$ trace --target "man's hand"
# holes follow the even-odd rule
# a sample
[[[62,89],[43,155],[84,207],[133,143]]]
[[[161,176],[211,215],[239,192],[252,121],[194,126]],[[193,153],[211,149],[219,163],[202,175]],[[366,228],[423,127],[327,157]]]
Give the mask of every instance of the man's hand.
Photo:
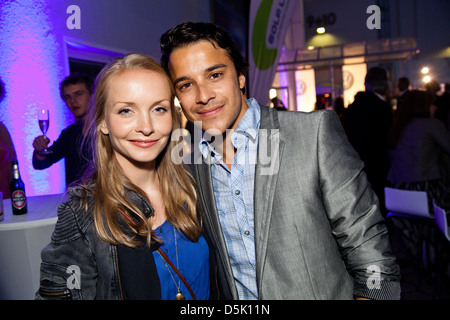
[[[36,137],[33,142],[33,146],[35,150],[34,154],[33,155],[36,159],[41,160],[45,159],[47,157],[46,156],[39,153],[46,149],[50,141],[46,136],[41,135],[41,136]]]

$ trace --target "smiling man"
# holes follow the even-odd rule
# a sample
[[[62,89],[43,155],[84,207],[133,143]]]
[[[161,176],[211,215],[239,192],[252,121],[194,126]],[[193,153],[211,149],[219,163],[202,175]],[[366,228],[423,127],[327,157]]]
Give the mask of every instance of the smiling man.
[[[33,142],[34,151],[32,161],[34,168],[40,170],[46,169],[63,158],[65,158],[65,170],[66,186],[80,178],[88,163],[89,155],[89,149],[85,144],[81,150],[82,145],[83,135],[82,131],[86,114],[89,104],[92,81],[87,75],[80,73],[73,73],[64,79],[60,85],[60,95],[69,109],[75,117],[75,123],[63,130],[57,140],[47,149],[51,151],[50,155],[41,153],[48,145],[50,141],[47,137],[42,135],[35,138]]]
[[[337,116],[330,110],[309,113],[278,111],[259,104],[255,99],[246,99],[244,95],[245,75],[248,69],[233,40],[225,31],[211,23],[183,23],[171,29],[161,36],[161,63],[173,80],[177,96],[188,120],[202,126],[203,132],[213,133],[223,144],[215,144],[205,135],[198,135],[202,161],[195,159],[193,168],[201,199],[203,223],[216,257],[219,290],[223,299],[351,299],[356,298],[379,299],[396,299],[400,297],[399,268],[391,251],[387,232],[376,195],[370,187],[363,169],[363,164],[348,142]],[[269,157],[275,170],[266,172],[261,150],[268,150],[267,146],[272,146]]]

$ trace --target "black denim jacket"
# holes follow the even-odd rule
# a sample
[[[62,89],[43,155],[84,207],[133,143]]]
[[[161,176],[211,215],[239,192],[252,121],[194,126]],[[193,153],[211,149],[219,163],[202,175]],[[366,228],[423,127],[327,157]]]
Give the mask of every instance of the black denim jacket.
[[[110,300],[123,299],[118,263],[117,246],[100,239],[95,230],[93,212],[94,195],[88,195],[88,209],[87,214],[83,205],[79,206],[83,190],[80,186],[68,190],[69,200],[58,207],[58,219],[50,243],[41,252],[40,288],[36,294],[35,299],[88,299],[105,299]],[[127,190],[127,198],[149,217],[155,212],[148,201],[140,195]]]

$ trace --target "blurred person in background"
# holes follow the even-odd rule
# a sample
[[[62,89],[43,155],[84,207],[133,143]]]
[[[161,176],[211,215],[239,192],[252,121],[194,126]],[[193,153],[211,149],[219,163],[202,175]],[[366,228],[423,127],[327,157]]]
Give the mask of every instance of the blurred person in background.
[[[450,130],[450,82],[445,83],[445,89],[442,95],[438,97],[437,96],[436,103],[435,103],[437,108],[435,116],[438,120],[442,121],[446,127]]]
[[[443,155],[450,155],[450,134],[442,122],[433,117],[436,110],[435,99],[431,92],[419,90],[411,90],[405,97],[398,109],[389,137],[389,153],[391,164],[388,176],[388,182],[391,187],[400,189],[426,191],[428,193],[430,213],[433,213],[432,199],[448,211],[450,208],[446,194],[447,187],[442,179]]]
[[[0,120],[0,192],[2,192],[4,198],[11,198],[10,189],[10,183],[13,177],[12,166],[11,162],[18,159],[17,158],[16,152],[13,141],[9,132],[5,125]],[[5,86],[3,82],[0,77],[0,109],[1,107],[1,103],[4,98],[6,94]]]
[[[397,102],[397,108],[401,103],[405,94],[409,92],[409,88],[410,84],[409,78],[405,77],[402,77],[398,79],[397,84],[398,93]]]
[[[34,168],[40,170],[46,169],[63,158],[65,159],[65,171],[66,187],[81,177],[91,158],[88,147],[82,143],[83,139],[83,129],[85,125],[85,120],[90,100],[92,80],[89,76],[81,73],[73,73],[64,79],[60,85],[60,95],[66,105],[75,117],[75,123],[63,130],[57,140],[47,149],[53,153],[47,154],[40,153],[46,149],[50,141],[46,136],[42,135],[35,138],[33,142],[34,152],[33,151],[32,163]]]
[[[356,93],[354,102],[347,107],[345,115],[344,127],[349,141],[358,153],[361,159],[364,163],[369,182],[380,200],[383,215],[387,213],[385,208],[384,199],[384,190],[386,183],[387,174],[390,166],[388,152],[387,143],[389,131],[391,127],[393,118],[393,112],[388,99],[389,90],[388,73],[386,69],[382,67],[373,67],[368,70],[365,79],[365,91]]]
[[[446,170],[445,157],[450,155],[450,133],[441,121],[434,118],[436,108],[434,104],[435,98],[432,92],[419,90],[413,90],[406,94],[402,102],[397,109],[396,116],[389,137],[389,154],[391,162],[391,167],[388,174],[388,186],[398,189],[420,191],[427,192],[429,215],[434,216],[433,202],[450,213],[449,185],[445,175]],[[414,219],[404,219],[391,216],[392,225],[402,238],[405,248],[418,258],[430,259],[430,252],[435,252],[435,228],[433,224],[416,223]],[[433,265],[431,261],[424,260],[424,268]],[[424,252],[429,254],[420,254]]]

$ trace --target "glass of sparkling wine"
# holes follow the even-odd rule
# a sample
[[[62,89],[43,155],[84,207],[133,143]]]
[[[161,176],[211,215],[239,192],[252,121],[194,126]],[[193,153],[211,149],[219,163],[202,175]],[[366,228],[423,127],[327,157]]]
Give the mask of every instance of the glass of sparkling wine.
[[[45,109],[40,109],[38,115],[38,120],[40,129],[45,137],[49,127],[49,110]],[[39,153],[41,154],[48,154],[52,153],[52,151],[45,148],[44,150]]]

